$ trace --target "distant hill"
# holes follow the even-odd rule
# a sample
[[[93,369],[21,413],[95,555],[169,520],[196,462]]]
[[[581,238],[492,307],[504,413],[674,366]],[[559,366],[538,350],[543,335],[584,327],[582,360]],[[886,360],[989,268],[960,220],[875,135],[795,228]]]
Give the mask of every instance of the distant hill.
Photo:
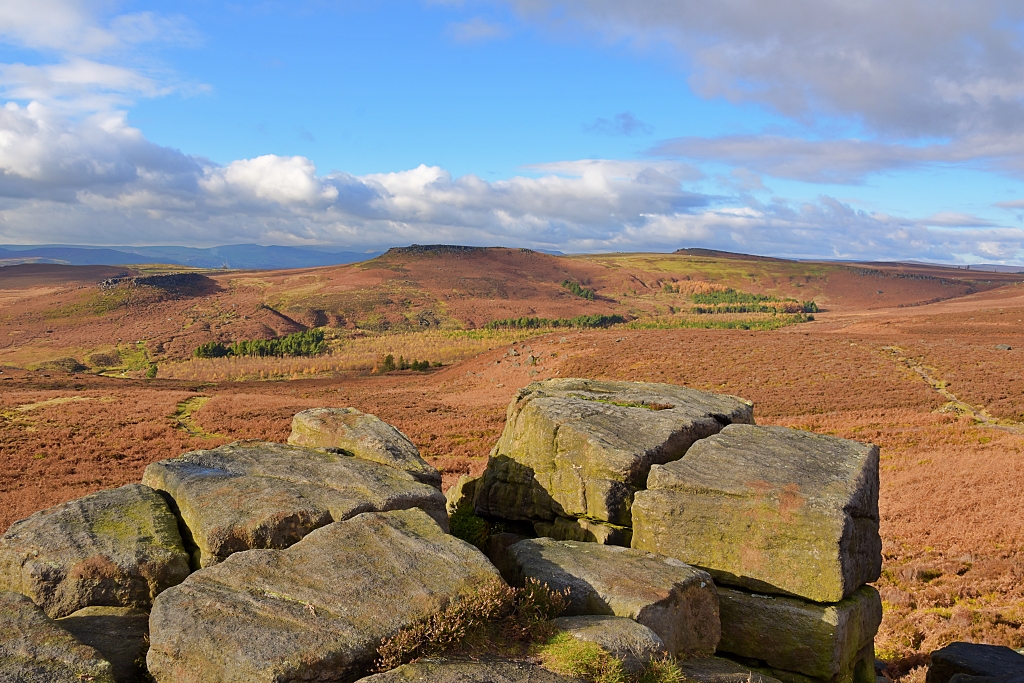
[[[147,263],[160,263],[205,268],[260,269],[276,269],[303,268],[346,264],[366,260],[377,256],[380,252],[368,253],[323,250],[308,248],[271,245],[240,244],[205,248],[166,246],[133,247],[129,246],[95,247],[76,245],[0,245],[0,265],[12,265],[20,263],[45,263],[71,265],[121,265]]]

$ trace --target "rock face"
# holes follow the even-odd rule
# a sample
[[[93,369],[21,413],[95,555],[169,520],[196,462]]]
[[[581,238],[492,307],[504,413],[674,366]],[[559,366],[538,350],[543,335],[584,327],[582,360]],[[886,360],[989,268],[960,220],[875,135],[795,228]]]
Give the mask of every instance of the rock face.
[[[612,615],[631,618],[649,628],[660,637],[671,654],[708,655],[714,652],[720,637],[718,597],[710,575],[675,559],[626,548],[588,543],[563,542],[542,538],[520,541],[507,550],[510,575],[505,578],[520,586],[530,577],[556,590],[570,589],[567,615]]]
[[[148,683],[143,666],[147,645],[149,613],[136,608],[124,607],[87,607],[57,621],[60,627],[72,634],[78,641],[93,648],[111,664],[113,676],[117,683]]]
[[[777,679],[760,673],[731,660],[720,657],[710,657],[706,658],[688,659],[681,661],[679,665],[687,680],[696,683],[780,683]]]
[[[435,683],[582,683],[577,680],[565,677],[528,663],[504,661],[422,661],[412,664],[408,664],[387,672],[361,679],[356,683],[401,683],[412,682]]]
[[[421,507],[447,530],[445,499],[438,489],[419,482],[402,470],[341,454],[301,447],[252,441],[238,442],[210,450],[193,451],[175,459],[153,463],[146,468],[142,482],[171,495],[198,551],[197,566],[206,567],[221,561],[233,553],[243,550],[288,547],[316,528],[366,512]]]
[[[793,598],[753,594],[743,591],[719,587],[722,638],[719,647],[719,651],[765,662],[774,670],[795,672],[813,678],[844,683],[854,681],[872,683],[875,677],[873,666],[873,639],[882,618],[881,598],[873,587],[865,586],[843,601],[830,605],[813,603]]]
[[[1024,656],[1007,647],[959,642],[955,642],[931,653],[931,662],[926,679],[926,683],[948,683],[955,674],[964,674],[975,676],[996,677],[1024,674]]]
[[[0,539],[0,590],[11,590],[28,596],[51,617],[61,617],[91,605],[148,607],[160,592],[181,582],[189,574],[189,564],[175,518],[162,497],[147,486],[132,484],[117,489],[98,492],[39,512],[13,524]]]
[[[632,528],[596,522],[587,519],[556,517],[552,522],[544,521],[538,521],[533,524],[535,532],[539,537],[548,537],[558,540],[589,542],[629,547],[632,535]]]
[[[624,669],[629,673],[637,674],[654,659],[659,659],[668,654],[662,639],[649,628],[631,619],[623,617],[599,615],[561,617],[552,621],[553,625],[580,640],[595,643],[605,651],[622,661]]]
[[[716,395],[672,385],[568,379],[556,379],[534,383],[521,390],[508,409],[506,427],[492,452],[474,501],[479,514],[513,520],[551,521],[558,517],[584,518],[626,527],[631,525],[630,509],[635,492],[645,487],[650,466],[679,459],[695,441],[719,432],[728,423],[753,423],[752,404],[733,397]]]
[[[276,682],[303,680],[350,681],[372,662],[382,639],[442,609],[446,603],[497,577],[497,571],[477,549],[447,534],[422,510],[410,510],[364,514],[320,528],[286,550],[257,550],[235,554],[221,564],[193,573],[184,583],[162,594],[154,605],[150,621],[149,671],[161,683],[196,683],[214,681]]]
[[[638,493],[633,507],[633,547],[665,554],[708,570],[719,584],[736,585],[760,592],[793,595],[821,602],[836,602],[851,595],[860,586],[879,577],[881,568],[881,542],[878,531],[878,447],[788,428],[730,425],[717,434],[695,444],[681,460],[652,468],[648,482],[649,490]]]
[[[441,489],[441,475],[437,470],[422,459],[416,446],[399,430],[375,416],[361,412],[353,408],[314,408],[297,413],[293,418],[291,434],[288,439],[288,444],[316,448],[340,449],[349,453],[355,457],[409,472],[416,480]]]
[[[0,683],[79,683],[84,680],[100,683],[115,683],[110,663],[104,660],[96,650],[81,643],[51,620],[28,597],[8,591],[0,591]]]
[[[473,513],[472,506],[475,492],[479,477],[475,477],[463,475],[457,481],[445,494],[447,511],[450,516],[461,510],[466,510]]]

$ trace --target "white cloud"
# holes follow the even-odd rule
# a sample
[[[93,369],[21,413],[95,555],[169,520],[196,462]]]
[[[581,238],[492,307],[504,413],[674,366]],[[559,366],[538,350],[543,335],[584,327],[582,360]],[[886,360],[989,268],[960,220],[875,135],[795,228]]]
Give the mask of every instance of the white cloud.
[[[465,43],[485,42],[505,37],[508,30],[501,24],[489,21],[480,17],[475,17],[463,22],[456,22],[449,25],[449,33],[456,42]]]

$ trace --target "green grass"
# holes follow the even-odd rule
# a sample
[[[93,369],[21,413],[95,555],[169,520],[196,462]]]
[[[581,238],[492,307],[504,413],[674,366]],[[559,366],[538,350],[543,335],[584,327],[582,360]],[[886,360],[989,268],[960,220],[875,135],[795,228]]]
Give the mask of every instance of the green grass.
[[[650,318],[635,320],[625,326],[630,329],[739,329],[744,330],[767,331],[775,330],[790,325],[813,321],[813,316],[798,313],[791,315],[779,315],[763,318],[740,320],[725,320],[682,318],[673,319],[659,318]]]

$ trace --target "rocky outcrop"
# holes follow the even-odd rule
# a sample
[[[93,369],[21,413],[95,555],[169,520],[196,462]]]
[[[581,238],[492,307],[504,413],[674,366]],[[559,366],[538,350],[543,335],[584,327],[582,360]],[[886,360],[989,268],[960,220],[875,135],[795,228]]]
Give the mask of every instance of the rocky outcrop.
[[[143,483],[170,494],[197,550],[194,564],[203,568],[221,561],[236,552],[252,549],[286,548],[319,527],[365,512],[421,507],[447,530],[444,496],[434,487],[422,483],[402,470],[338,453],[295,446],[249,441],[188,453],[180,457],[151,464],[145,470]]]
[[[0,538],[0,589],[14,591],[28,596],[51,617],[62,617],[88,606],[133,606],[147,608],[159,593],[185,579],[189,572],[189,564],[175,518],[164,499],[148,486],[130,484],[117,489],[98,492],[36,513],[14,524]]]
[[[111,666],[96,650],[81,643],[47,616],[28,597],[8,591],[0,591],[0,683],[80,683],[87,680],[96,683],[116,683]]]
[[[956,642],[931,653],[931,661],[926,678],[926,683],[949,683],[956,674],[965,674],[970,676],[999,677],[1024,674],[1024,656],[1008,647],[960,642]]]
[[[645,487],[650,466],[679,459],[695,441],[719,432],[725,424],[753,422],[751,404],[738,398],[707,393],[672,385],[568,379],[555,379],[534,383],[521,390],[508,409],[506,427],[492,452],[474,500],[478,514],[513,520],[552,522],[559,517],[577,518],[624,527],[632,526],[630,510],[635,492]]]
[[[252,683],[293,680],[350,680],[373,661],[382,639],[442,609],[448,603],[499,574],[477,549],[445,533],[423,510],[411,510],[364,514],[317,529],[286,550],[256,550],[233,555],[222,563],[194,573],[182,584],[162,594],[155,603],[150,620],[151,644],[147,660],[151,674],[161,683],[195,683],[224,680]]]
[[[569,678],[551,672],[538,666],[523,662],[497,660],[495,661],[424,661],[405,665],[390,671],[361,679],[356,683],[411,683],[415,682],[430,683],[583,683],[577,679]]]
[[[777,679],[760,673],[755,670],[728,659],[720,657],[711,657],[707,658],[694,658],[681,661],[679,665],[687,681],[695,683],[781,683]]]
[[[646,626],[659,636],[671,654],[708,655],[714,652],[720,637],[718,597],[710,575],[674,559],[628,548],[590,543],[562,542],[544,538],[520,541],[507,550],[511,575],[506,577],[510,583],[521,585],[528,579],[534,579],[558,591],[569,590],[569,604],[565,615],[612,615],[630,618]]]
[[[622,617],[601,615],[576,616],[562,617],[553,620],[552,624],[579,640],[596,644],[603,650],[621,661],[626,672],[632,674],[639,674],[652,660],[666,657],[668,652],[661,638],[649,628],[631,619]]]
[[[113,677],[116,683],[149,683],[145,670],[145,656],[148,645],[148,612],[129,607],[87,607],[57,621],[58,625],[70,633],[80,642],[93,648],[111,664]]]
[[[569,541],[592,542],[609,545],[616,545],[626,547],[630,546],[632,535],[632,528],[597,522],[591,520],[578,518],[556,517],[552,522],[540,521],[532,525],[537,536]]]
[[[633,547],[666,554],[709,571],[718,583],[743,587],[757,592],[793,595],[820,602],[836,602],[848,597],[862,585],[879,578],[881,566],[878,503],[878,448],[872,445],[787,428],[732,425],[693,446],[682,460],[652,468],[647,491],[635,495]]]
[[[462,475],[457,481],[445,494],[446,500],[446,508],[449,516],[453,515],[460,511],[473,512],[472,506],[477,484],[480,478],[466,475]]]
[[[399,430],[375,416],[361,412],[353,408],[314,408],[297,413],[293,418],[291,434],[288,439],[288,444],[316,448],[336,449],[358,458],[384,465],[408,472],[417,480],[440,489],[442,477],[437,470],[422,459],[416,446]]]
[[[719,587],[722,634],[719,651],[763,662],[774,671],[777,677],[785,678],[787,671],[817,679],[839,683],[861,682],[870,683],[874,681],[873,641],[882,617],[882,605],[878,592],[872,587],[866,586],[859,589],[850,597],[834,604],[820,604],[792,598],[753,594],[745,591]]]

